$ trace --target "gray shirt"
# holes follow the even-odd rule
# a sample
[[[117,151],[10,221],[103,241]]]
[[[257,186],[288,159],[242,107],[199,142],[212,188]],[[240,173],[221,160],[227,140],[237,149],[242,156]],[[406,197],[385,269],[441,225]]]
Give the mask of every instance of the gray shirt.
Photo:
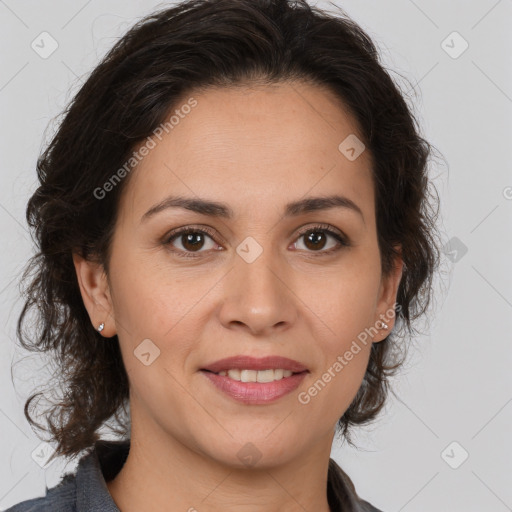
[[[100,440],[95,443],[93,450],[81,458],[75,472],[64,475],[59,483],[50,489],[46,488],[46,495],[20,502],[4,512],[120,512],[108,490],[106,483],[115,477],[125,462],[129,451],[130,441],[112,441]],[[349,477],[338,467],[341,478],[345,506],[335,505],[332,512],[382,512],[359,498]]]

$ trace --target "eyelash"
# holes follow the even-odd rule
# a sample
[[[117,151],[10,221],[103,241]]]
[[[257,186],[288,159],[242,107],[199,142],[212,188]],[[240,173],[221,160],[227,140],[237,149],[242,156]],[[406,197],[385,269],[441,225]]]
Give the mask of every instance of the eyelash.
[[[337,240],[339,244],[338,246],[327,250],[313,251],[309,251],[313,257],[319,257],[329,255],[351,245],[346,237],[335,231],[327,224],[317,224],[300,231],[297,236],[298,239],[307,234],[313,232],[321,232],[331,236]],[[166,246],[171,244],[171,242],[183,235],[194,233],[201,233],[207,235],[215,241],[215,234],[210,228],[204,227],[199,228],[193,226],[189,226],[184,228],[179,228],[168,233],[163,242]],[[196,258],[201,257],[201,253],[206,251],[190,252],[185,252],[181,250],[170,249],[177,256],[183,258]]]

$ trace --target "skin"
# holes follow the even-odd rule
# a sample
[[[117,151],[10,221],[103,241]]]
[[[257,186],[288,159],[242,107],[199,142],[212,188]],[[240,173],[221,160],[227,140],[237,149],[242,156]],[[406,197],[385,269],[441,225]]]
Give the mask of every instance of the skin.
[[[101,266],[73,255],[83,300],[95,328],[104,321],[104,337],[118,336],[130,383],[131,449],[123,469],[106,485],[122,512],[145,510],[166,511],[315,511],[328,512],[326,490],[328,464],[336,423],[351,403],[364,377],[372,343],[382,341],[393,327],[393,319],[385,319],[389,329],[381,329],[307,405],[299,403],[298,393],[308,390],[366,328],[377,325],[380,316],[394,306],[403,263],[397,260],[394,273],[386,277],[381,274],[369,151],[350,162],[337,148],[348,135],[358,133],[357,126],[334,95],[318,86],[295,82],[269,86],[209,89],[192,95],[199,103],[133,170],[122,196],[113,243],[108,279]],[[241,354],[254,356],[281,355],[304,363],[310,372],[297,390],[268,405],[247,405],[235,401],[215,388],[199,370],[218,359]],[[168,208],[141,223],[142,214],[171,194],[225,202],[234,212],[234,219],[221,219],[178,208]],[[363,215],[346,208],[332,208],[283,219],[284,204],[310,196],[326,196],[334,194],[346,196],[358,205]],[[348,237],[350,246],[341,246],[330,234],[313,244],[297,231],[319,223],[328,224]],[[216,237],[201,236],[196,249],[181,235],[166,245],[165,237],[172,229],[190,225],[211,227]],[[250,235],[264,250],[256,260],[248,264],[235,250]],[[133,353],[145,338],[159,348],[161,354],[147,367]],[[255,465],[245,466],[236,453],[250,441],[262,456]],[[179,258],[171,250],[197,254],[198,258]],[[326,251],[339,245],[339,250],[328,255]]]

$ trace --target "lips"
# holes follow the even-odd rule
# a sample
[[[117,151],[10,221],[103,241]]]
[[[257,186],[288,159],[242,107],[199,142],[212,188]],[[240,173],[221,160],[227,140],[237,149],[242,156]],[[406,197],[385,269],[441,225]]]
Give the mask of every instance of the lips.
[[[292,374],[291,376],[270,382],[263,383],[257,382],[242,382],[232,379],[228,376],[219,375],[210,371],[204,370],[200,372],[214,388],[222,393],[222,395],[236,402],[246,405],[265,405],[272,404],[281,399],[289,395],[300,386],[308,374],[308,371]]]
[[[253,370],[260,371],[258,370],[279,369],[288,370],[294,373],[309,372],[308,368],[297,361],[287,358],[279,356],[269,356],[258,358],[247,356],[235,356],[218,360],[200,369],[216,373],[236,369]]]

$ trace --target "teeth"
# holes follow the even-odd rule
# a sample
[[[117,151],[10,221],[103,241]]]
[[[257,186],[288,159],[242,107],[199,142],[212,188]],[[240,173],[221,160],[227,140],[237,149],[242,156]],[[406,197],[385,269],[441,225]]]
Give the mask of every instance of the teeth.
[[[285,377],[289,377],[294,373],[290,370],[276,369],[277,370],[271,369],[258,371],[250,370],[230,369],[230,370],[218,372],[218,375],[225,376],[229,376],[231,379],[243,382],[254,382],[265,383],[280,380]]]

